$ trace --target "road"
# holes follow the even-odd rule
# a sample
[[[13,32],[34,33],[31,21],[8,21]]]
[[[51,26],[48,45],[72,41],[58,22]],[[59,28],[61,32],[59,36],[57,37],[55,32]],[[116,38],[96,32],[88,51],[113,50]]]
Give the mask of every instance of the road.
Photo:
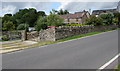
[[[97,69],[103,65],[111,59],[116,55],[118,54],[118,31],[116,30],[114,31],[108,32],[96,35],[91,36],[86,38],[78,39],[71,41],[61,43],[57,43],[44,46],[40,47],[33,48],[24,50],[11,53],[5,54],[2,55],[3,64],[2,68],[5,69]]]

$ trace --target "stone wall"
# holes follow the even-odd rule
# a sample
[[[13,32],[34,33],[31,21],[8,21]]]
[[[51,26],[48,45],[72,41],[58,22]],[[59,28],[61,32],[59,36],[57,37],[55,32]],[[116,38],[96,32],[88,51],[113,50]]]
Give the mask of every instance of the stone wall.
[[[25,40],[25,36],[24,38],[25,34],[24,35],[25,31],[23,30],[17,30],[15,31],[2,31],[2,35],[5,36],[3,35],[7,35],[10,41],[11,40],[18,39]]]
[[[46,30],[41,30],[39,33],[38,41],[45,41],[46,40],[51,41],[55,41],[55,28],[50,28]]]
[[[35,31],[31,32],[27,32],[27,40],[39,41],[38,40],[39,32]]]
[[[94,29],[94,26],[89,26],[85,25],[87,26],[63,26],[62,28],[62,26],[58,28],[55,28],[55,38],[56,40],[67,37],[75,35],[84,34],[85,33],[92,32],[92,29]]]
[[[104,26],[97,26],[97,27],[90,25],[86,25],[84,26],[62,26],[54,28],[50,28],[46,30],[41,30],[39,33],[38,37],[36,37],[36,41],[47,41],[45,40],[49,41],[53,41],[67,37],[75,35],[85,34],[86,33],[100,31],[108,29],[116,28],[117,26],[118,25]],[[30,35],[29,34],[29,37],[32,38],[34,37],[30,37]],[[34,34],[33,36],[35,36]]]
[[[65,26],[67,27],[63,26],[64,27],[55,28],[55,40],[61,39],[67,37],[75,35],[83,34],[91,32],[95,32],[104,30],[111,29],[117,27],[116,25],[106,26],[95,26],[97,27],[89,25],[84,25],[86,26]]]

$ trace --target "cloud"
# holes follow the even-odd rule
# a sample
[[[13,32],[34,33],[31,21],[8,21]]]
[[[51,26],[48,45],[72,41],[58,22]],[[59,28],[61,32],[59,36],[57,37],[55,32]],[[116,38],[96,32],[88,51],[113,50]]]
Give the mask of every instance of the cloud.
[[[72,2],[70,1],[75,2],[118,2],[120,0],[1,0],[4,2]]]
[[[11,5],[7,6],[3,6],[2,9],[3,12],[13,13],[15,11],[16,7]]]
[[[2,13],[0,13],[0,16],[4,15],[2,14],[11,13],[13,14],[19,11],[19,9],[30,8],[34,8],[38,10],[44,11],[49,9],[49,7],[51,4],[51,2],[3,2],[2,5]]]
[[[70,1],[72,2],[62,3],[61,2],[61,6],[57,9],[59,10],[60,9],[66,9],[71,12],[74,12],[86,10],[92,9],[90,10],[99,9],[103,9],[116,8],[117,6],[117,2],[74,2]]]
[[[44,0],[38,0],[40,1],[36,0],[29,0],[27,1],[29,2],[24,2],[28,0],[4,0],[2,2],[2,3],[3,4],[0,4],[1,7],[2,5],[2,13],[0,10],[0,16],[4,15],[2,14],[10,13],[14,14],[15,13],[18,11],[20,10],[18,9],[30,8],[34,8],[41,11],[41,10],[47,12],[48,15],[49,13],[49,11],[53,8],[58,9],[56,10],[62,9],[66,9],[71,12],[76,12],[81,11],[85,9],[86,10],[93,9],[91,10],[96,9],[100,9],[115,8],[117,6],[117,2],[115,2],[119,0],[98,0],[102,2],[91,2],[96,0],[46,0],[48,1]],[[52,5],[53,6],[55,5],[55,2],[59,2],[60,4],[57,8],[53,7],[52,6],[51,8],[51,3],[52,4],[54,4],[54,5]],[[110,1],[116,1],[114,2],[108,2]],[[12,1],[14,2],[11,2]],[[39,2],[36,2],[37,1]],[[106,2],[103,2],[104,1]]]

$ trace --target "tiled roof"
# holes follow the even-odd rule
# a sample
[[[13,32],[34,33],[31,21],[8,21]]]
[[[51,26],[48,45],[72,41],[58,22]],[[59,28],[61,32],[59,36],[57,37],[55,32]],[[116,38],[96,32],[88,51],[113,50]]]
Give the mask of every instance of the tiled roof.
[[[98,15],[102,13],[107,13],[111,12],[114,13],[118,12],[117,9],[107,9],[105,10],[95,10],[91,13],[97,15]]]
[[[60,16],[65,19],[74,19],[84,17],[82,16],[86,13],[84,12],[77,12],[73,14],[61,15]]]

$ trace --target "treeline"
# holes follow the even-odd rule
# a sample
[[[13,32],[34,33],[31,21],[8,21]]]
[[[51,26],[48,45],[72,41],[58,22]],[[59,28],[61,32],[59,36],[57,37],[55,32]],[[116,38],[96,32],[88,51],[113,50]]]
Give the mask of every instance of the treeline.
[[[86,19],[86,20],[85,24],[90,25],[100,26],[101,25],[110,25],[115,24],[119,25],[120,23],[120,13],[105,13],[98,15],[99,16],[91,15],[90,18]]]
[[[27,32],[29,27],[33,27],[38,31],[40,31],[42,29],[46,29],[51,26],[59,26],[63,25],[67,26],[69,24],[65,24],[63,23],[64,19],[59,16],[60,15],[69,14],[68,10],[63,10],[61,9],[58,11],[54,9],[53,8],[50,12],[50,15],[45,15],[47,14],[43,11],[37,11],[37,10],[33,8],[28,8],[30,9],[20,9],[19,11],[12,15],[13,14],[6,14],[2,17],[0,17],[0,22],[2,22],[2,28],[0,28],[3,31],[21,30],[27,30]],[[91,15],[90,17],[86,19],[85,23],[83,23],[83,24],[99,26],[100,25],[107,25],[116,24],[120,24],[120,13],[106,13],[102,14],[96,17],[95,15]],[[81,25],[79,24],[73,23],[75,24],[70,24],[73,25]]]
[[[52,9],[52,11],[50,11],[50,15],[48,17],[44,11],[37,11],[37,10],[33,8],[28,8],[30,9],[20,9],[19,11],[12,15],[13,14],[6,14],[1,18],[0,19],[2,19],[2,31],[5,31],[18,30],[28,29],[28,27],[35,27],[39,24],[40,24],[38,28],[36,29],[40,28],[44,27],[43,26],[43,25],[50,26],[51,25],[55,26],[59,24],[57,24],[59,21],[60,20],[62,21],[60,23],[64,21],[58,16],[61,15],[70,13],[66,10],[64,10],[60,9],[59,11]],[[58,21],[55,25],[55,23],[52,22],[53,20],[55,21],[53,22]],[[55,20],[53,19],[57,18],[59,20]],[[42,25],[42,27],[41,27],[41,23]],[[44,24],[43,23],[44,20]]]

